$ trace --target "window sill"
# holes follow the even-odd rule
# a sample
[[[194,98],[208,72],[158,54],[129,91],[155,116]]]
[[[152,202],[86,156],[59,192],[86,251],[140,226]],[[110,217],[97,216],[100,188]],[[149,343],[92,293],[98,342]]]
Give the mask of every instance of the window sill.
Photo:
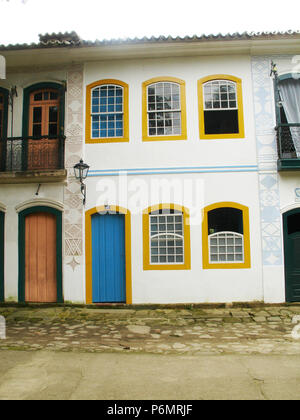
[[[200,140],[215,140],[234,139],[245,139],[245,137],[244,133],[223,134],[202,134],[201,132],[200,136]]]
[[[187,140],[187,136],[153,136],[155,137],[144,136],[143,138],[143,142],[158,141],[170,141],[183,140]]]
[[[251,268],[250,264],[248,263],[231,263],[225,264],[219,263],[221,264],[205,264],[203,265],[203,269],[247,269]]]
[[[129,142],[129,138],[125,138],[125,137],[123,138],[112,138],[94,139],[86,139],[86,144],[92,144],[109,143],[114,143]]]
[[[177,265],[179,264],[171,265],[154,265],[144,264],[144,271],[155,270],[190,270],[191,268],[189,264]]]

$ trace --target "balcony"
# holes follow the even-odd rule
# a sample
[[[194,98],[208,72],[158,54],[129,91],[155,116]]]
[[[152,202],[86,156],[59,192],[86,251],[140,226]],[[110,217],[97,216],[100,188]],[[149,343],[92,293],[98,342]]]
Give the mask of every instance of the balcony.
[[[0,139],[0,183],[47,182],[57,182],[66,179],[66,172],[64,168],[64,160],[65,136],[51,137],[45,135],[40,137],[16,137]]]
[[[300,155],[298,158],[295,147],[293,139],[298,139],[300,144],[300,124],[280,124],[276,127],[277,137],[278,159],[278,171],[296,171],[300,170]]]

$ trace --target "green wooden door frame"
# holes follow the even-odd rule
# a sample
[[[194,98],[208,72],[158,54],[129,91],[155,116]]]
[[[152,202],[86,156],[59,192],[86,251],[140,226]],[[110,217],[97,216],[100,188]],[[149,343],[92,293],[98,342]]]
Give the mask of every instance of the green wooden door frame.
[[[285,285],[286,301],[289,302],[295,302],[299,301],[294,298],[293,299],[293,294],[288,280],[290,267],[289,266],[289,256],[291,255],[290,242],[288,232],[288,217],[292,215],[299,214],[300,216],[300,208],[296,208],[296,209],[291,210],[283,214],[283,225],[284,247],[284,257],[285,279]]]
[[[6,158],[6,140],[8,133],[8,110],[9,96],[9,92],[8,90],[1,87],[0,88],[0,94],[3,95],[4,99],[4,104],[3,121],[3,131],[2,138],[0,138],[1,139],[3,143],[1,148],[0,161],[0,171],[4,170],[5,166]]]
[[[8,90],[1,87],[0,88],[0,92],[4,97],[4,113],[3,118],[4,116],[3,123],[3,129],[4,137],[7,137],[8,119],[8,104],[9,92]]]
[[[62,212],[53,208],[44,206],[37,206],[26,209],[19,213],[19,237],[18,241],[19,245],[19,284],[18,299],[20,303],[25,303],[25,220],[26,216],[32,214],[41,212],[48,213],[55,215],[56,219],[56,235],[57,255],[56,253],[57,261],[57,303],[63,303],[62,271]]]
[[[4,302],[4,244],[5,238],[4,233],[5,235],[4,228],[4,224],[5,216],[3,212],[0,212],[0,302]]]

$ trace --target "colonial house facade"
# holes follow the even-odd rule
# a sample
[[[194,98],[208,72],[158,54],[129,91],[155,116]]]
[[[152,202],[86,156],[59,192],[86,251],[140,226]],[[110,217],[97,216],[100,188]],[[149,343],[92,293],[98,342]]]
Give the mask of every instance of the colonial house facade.
[[[7,78],[0,83],[0,300],[25,302],[119,303],[199,303],[256,301],[279,302],[300,300],[298,273],[298,239],[300,223],[300,194],[298,180],[298,129],[300,114],[296,112],[298,84],[294,62],[300,38],[299,33],[239,35],[87,42],[72,33],[41,36],[39,44],[0,47],[7,64]],[[82,159],[91,167],[83,186],[74,175],[74,167]]]

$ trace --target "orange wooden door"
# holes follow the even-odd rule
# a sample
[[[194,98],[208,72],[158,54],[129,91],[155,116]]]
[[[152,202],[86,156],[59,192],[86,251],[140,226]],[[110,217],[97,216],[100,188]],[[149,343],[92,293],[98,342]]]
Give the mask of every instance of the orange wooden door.
[[[26,216],[25,223],[25,298],[26,302],[32,302],[51,303],[57,301],[57,261],[56,254],[57,250],[56,241],[56,217],[48,213],[35,213]]]
[[[59,142],[58,138],[59,130],[59,93],[53,89],[44,89],[32,93],[30,96],[29,129],[29,136],[35,137],[39,140],[29,140],[28,145],[28,170],[58,169],[59,153]],[[50,136],[48,138],[38,139],[42,136]]]

